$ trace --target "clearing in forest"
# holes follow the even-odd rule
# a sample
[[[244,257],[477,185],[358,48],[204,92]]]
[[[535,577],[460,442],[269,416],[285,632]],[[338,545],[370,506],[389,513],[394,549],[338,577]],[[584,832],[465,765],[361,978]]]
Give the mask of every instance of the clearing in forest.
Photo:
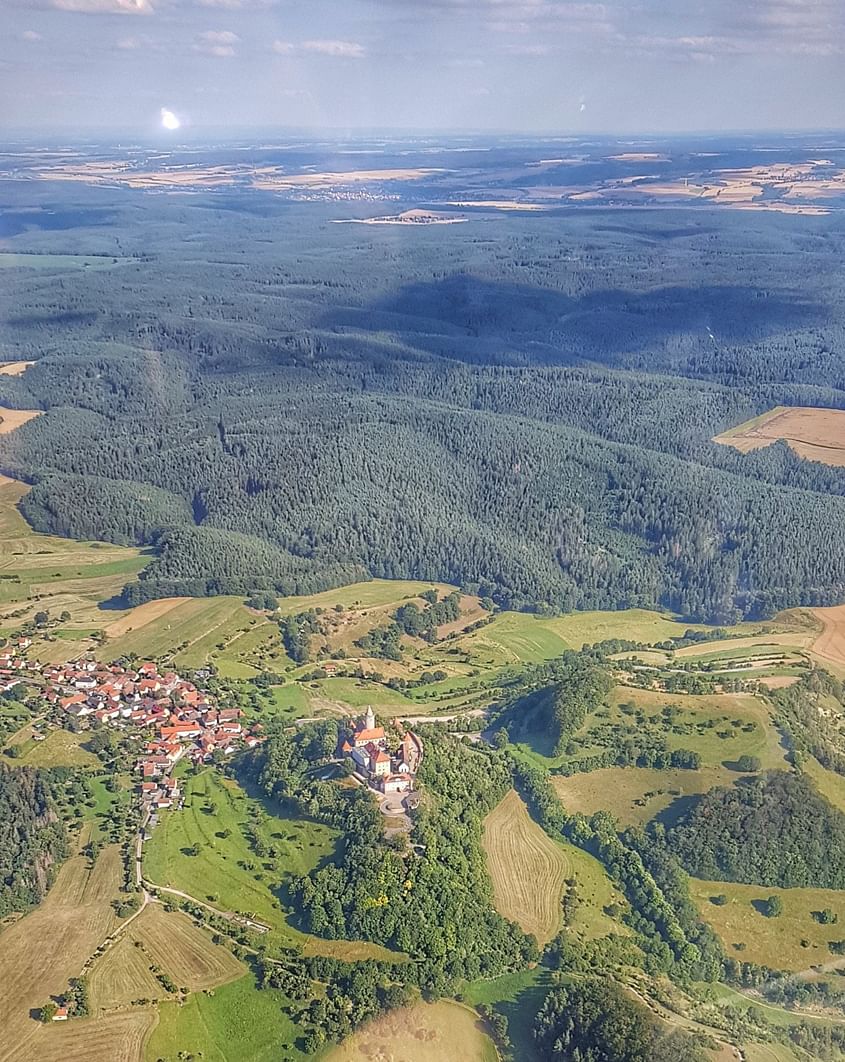
[[[0,365],[0,375],[17,376],[22,374],[27,368],[36,363],[33,361],[16,361]]]
[[[714,442],[731,446],[744,453],[769,446],[779,440],[785,440],[793,451],[804,458],[834,466],[845,466],[845,411],[827,408],[779,406],[715,437]]]
[[[694,770],[608,767],[585,773],[578,773],[570,776],[554,775],[552,781],[556,792],[568,813],[581,813],[591,815],[601,810],[614,815],[623,826],[641,825],[649,821],[670,806],[674,801],[686,796],[704,793],[717,786],[729,786],[738,778],[743,776],[723,768],[705,768]]]
[[[366,1025],[328,1055],[326,1062],[374,1062],[381,1059],[421,1062],[443,1062],[447,1059],[463,1062],[494,1062],[499,1057],[492,1041],[485,1033],[477,1016],[471,1009],[452,1002],[441,1001],[434,1004],[423,1003],[389,1012]]]
[[[483,842],[494,893],[495,906],[503,916],[515,922],[527,933],[534,935],[541,947],[550,941],[558,931],[562,919],[561,899],[566,879],[572,872],[562,845],[556,844],[530,816],[523,801],[513,789],[485,819]]]
[[[37,410],[23,410],[11,409],[4,407],[0,407],[0,434],[7,434],[31,420],[41,415],[43,411]]]
[[[827,945],[845,939],[845,893],[837,890],[804,888],[779,889],[770,886],[739,884],[689,878],[690,893],[703,920],[710,925],[723,941],[726,953],[741,961],[763,964],[773,969],[793,972],[807,970],[813,965],[834,962],[838,958]],[[766,917],[764,903],[772,894],[781,897],[783,913],[776,917]],[[826,908],[836,917],[835,923],[823,924],[819,916]],[[724,897],[726,902],[713,902]]]

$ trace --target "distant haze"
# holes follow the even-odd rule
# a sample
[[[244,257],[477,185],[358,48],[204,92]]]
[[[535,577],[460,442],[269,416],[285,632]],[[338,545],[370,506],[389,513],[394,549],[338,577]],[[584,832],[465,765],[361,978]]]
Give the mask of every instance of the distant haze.
[[[833,128],[841,126],[845,107],[845,3],[838,0],[405,0],[0,0],[0,132],[111,132],[133,137],[242,133],[251,129],[295,128],[352,132],[363,129],[490,130],[563,133]],[[164,112],[175,115],[181,129],[161,124]]]

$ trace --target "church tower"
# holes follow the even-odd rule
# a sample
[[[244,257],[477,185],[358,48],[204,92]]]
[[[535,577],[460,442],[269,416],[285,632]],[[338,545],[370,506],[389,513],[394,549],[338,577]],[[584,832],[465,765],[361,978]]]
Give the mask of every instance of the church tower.
[[[371,730],[375,728],[375,718],[373,710],[371,706],[369,706],[366,713],[365,718],[365,726],[367,730]]]

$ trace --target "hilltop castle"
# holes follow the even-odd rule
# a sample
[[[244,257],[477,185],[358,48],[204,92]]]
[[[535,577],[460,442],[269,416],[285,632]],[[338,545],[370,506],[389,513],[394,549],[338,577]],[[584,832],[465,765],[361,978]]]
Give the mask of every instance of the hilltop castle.
[[[404,732],[395,753],[391,753],[384,728],[377,725],[373,710],[369,706],[363,718],[355,721],[340,743],[339,756],[351,762],[354,770],[365,778],[371,786],[387,793],[407,791],[413,788],[413,782],[422,758],[422,743],[418,736],[409,731]]]

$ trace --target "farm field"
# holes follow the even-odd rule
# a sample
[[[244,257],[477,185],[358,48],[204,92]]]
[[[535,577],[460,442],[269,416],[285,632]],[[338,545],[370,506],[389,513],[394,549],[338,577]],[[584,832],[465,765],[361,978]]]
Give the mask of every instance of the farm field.
[[[96,255],[88,255],[10,252],[0,252],[0,268],[24,268],[50,270],[57,269],[109,268],[118,261],[124,261],[127,259],[115,259],[111,257]]]
[[[486,818],[483,842],[494,891],[495,906],[503,916],[517,923],[525,932],[533,934],[541,947],[555,936],[562,924],[561,900],[566,880],[574,877],[580,902],[571,931],[588,938],[628,931],[604,913],[604,909],[620,899],[600,863],[587,853],[569,844],[552,840],[530,816],[523,801],[513,789]]]
[[[158,1018],[153,1008],[133,1008],[128,1010],[94,1018],[80,1018],[70,1022],[47,1026],[37,1025],[33,1034],[21,1047],[31,1054],[1,1056],[5,1062],[16,1062],[24,1057],[42,1062],[142,1062],[145,1044]]]
[[[529,815],[526,805],[515,791],[511,790],[485,820],[483,842],[494,893],[495,906],[503,916],[515,922],[528,934],[533,934],[541,948],[556,935],[561,923],[561,901],[565,881],[571,870],[562,846],[556,844]]]
[[[176,984],[193,992],[214,988],[243,976],[245,968],[226,947],[212,943],[210,934],[195,925],[188,916],[180,912],[166,912],[159,903],[149,903],[127,928],[116,943],[95,964],[89,978],[92,1005],[101,1010],[130,1003],[139,998],[167,1000],[169,994],[156,979],[150,968],[154,964],[169,974]]]
[[[209,992],[193,993],[181,1007],[176,1001],[159,1004],[159,1021],[148,1041],[144,1058],[146,1062],[155,1062],[159,1059],[176,1062],[180,1052],[187,1050],[205,1062],[302,1062],[309,1057],[297,1050],[296,1043],[301,1033],[281,1009],[286,1000],[277,990],[258,988],[251,973]]]
[[[391,1012],[371,1022],[326,1056],[326,1062],[372,1062],[376,1059],[389,1059],[393,1062],[443,1062],[447,1059],[457,1062],[496,1062],[498,1055],[493,1043],[484,1031],[478,1018],[469,1008],[445,1000],[434,1004],[423,1003]]]
[[[0,933],[0,949],[3,959],[0,969],[0,1062],[19,1062],[23,1058],[48,1057],[27,1052],[31,1038],[43,1030],[30,1016],[30,1010],[46,1003],[50,995],[61,993],[66,987],[68,978],[77,975],[87,959],[119,923],[110,903],[117,897],[122,873],[119,851],[114,845],[102,849],[93,870],[87,857],[76,855],[64,864],[45,900],[38,908]]]
[[[845,466],[845,412],[835,409],[793,406],[789,407],[780,406],[715,437],[714,442],[734,447],[744,453],[767,446],[782,438],[800,457],[834,466]]]
[[[714,787],[731,785],[741,775],[722,768],[705,768],[693,770],[609,767],[568,776],[556,775],[552,777],[554,787],[567,812],[591,815],[600,810],[606,811],[615,816],[622,826],[642,825],[654,818],[682,797],[703,793]]]
[[[160,904],[150,903],[126,931],[126,935],[150,961],[168,971],[177,985],[186,987],[192,992],[215,988],[242,975],[245,968],[226,947],[212,943],[210,934],[193,923],[189,916],[180,912],[167,912]]]
[[[43,411],[37,410],[23,410],[0,407],[0,434],[6,434],[25,424],[29,421],[41,415]]]
[[[845,777],[838,774],[824,767],[813,757],[807,756],[802,765],[802,772],[810,778],[817,791],[830,803],[845,813]]]
[[[821,624],[822,629],[810,646],[810,652],[823,666],[828,668],[841,677],[845,676],[845,605],[826,608],[816,608],[811,610],[812,614]]]
[[[64,730],[51,730],[43,741],[37,742],[30,740],[25,743],[23,755],[11,762],[16,765],[47,768],[59,766],[77,767],[95,770],[100,767],[100,761],[94,754],[82,747],[89,735],[85,733],[74,734]]]
[[[617,612],[584,612],[555,617],[513,612],[502,612],[488,626],[457,639],[458,646],[468,652],[473,664],[497,668],[516,663],[536,663],[559,655],[568,648],[580,649],[584,645],[615,638],[651,643],[682,636],[687,629],[702,629],[680,621],[670,615],[641,609],[631,609]]]
[[[0,364],[0,375],[18,376],[24,373],[29,366],[36,363],[32,361],[16,361]]]
[[[722,939],[727,953],[743,961],[760,963],[779,970],[799,971],[835,960],[836,956],[829,950],[828,943],[845,939],[845,893],[835,890],[803,888],[789,889],[711,881],[690,878],[690,893],[702,917]],[[754,903],[771,895],[778,895],[783,903],[783,912],[779,917],[769,918],[755,908]],[[838,916],[837,924],[822,925],[811,913],[828,908]],[[712,903],[711,896],[725,895],[729,900],[723,907]],[[802,939],[809,943],[802,947]],[[738,950],[736,944],[745,946]]]

